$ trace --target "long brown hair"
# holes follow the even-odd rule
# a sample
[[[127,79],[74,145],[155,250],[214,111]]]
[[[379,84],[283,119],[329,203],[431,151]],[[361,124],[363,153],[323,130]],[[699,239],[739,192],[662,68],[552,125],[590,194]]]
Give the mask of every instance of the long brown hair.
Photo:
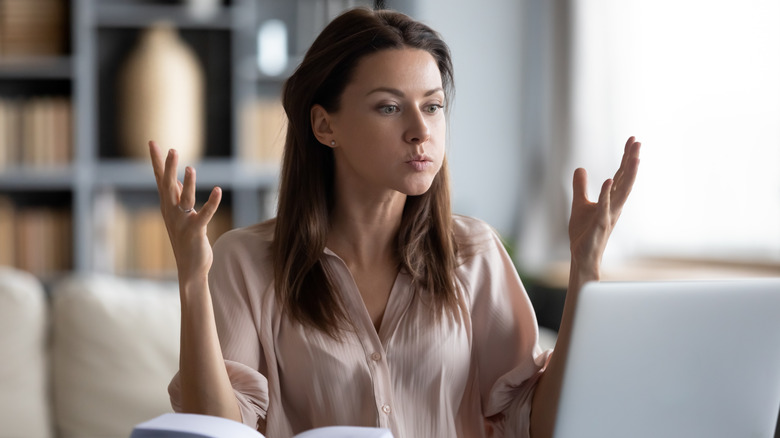
[[[297,70],[284,84],[283,104],[288,117],[288,123],[273,247],[275,286],[277,297],[291,316],[302,323],[316,327],[334,336],[347,319],[332,283],[321,262],[330,226],[329,219],[334,200],[334,160],[332,150],[318,142],[311,127],[310,112],[313,105],[318,104],[330,112],[339,110],[341,96],[357,64],[364,56],[383,50],[409,47],[425,50],[431,54],[438,64],[446,99],[449,103],[453,93],[453,69],[448,47],[433,29],[398,12],[358,8],[347,11],[333,20],[314,41]],[[407,197],[397,239],[397,250],[401,265],[412,277],[416,290],[432,294],[436,310],[457,308],[455,276],[455,245],[452,234],[452,224],[447,164],[445,159],[429,190],[425,194]]]

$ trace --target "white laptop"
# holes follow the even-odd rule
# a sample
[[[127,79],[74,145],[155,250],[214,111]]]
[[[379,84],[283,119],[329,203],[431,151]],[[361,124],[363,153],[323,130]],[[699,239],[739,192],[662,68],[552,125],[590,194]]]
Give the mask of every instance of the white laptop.
[[[574,321],[570,350],[565,372],[555,431],[555,438],[641,438],[645,437],[774,438],[780,404],[780,278],[706,281],[657,282],[616,282],[588,283],[581,292]]]

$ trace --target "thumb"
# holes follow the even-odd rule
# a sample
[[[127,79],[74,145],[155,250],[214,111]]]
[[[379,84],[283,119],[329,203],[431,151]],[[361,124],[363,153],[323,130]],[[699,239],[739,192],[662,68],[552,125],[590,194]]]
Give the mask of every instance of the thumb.
[[[573,182],[573,203],[588,201],[587,190],[587,171],[583,168],[578,168],[574,171]]]
[[[222,196],[222,191],[220,187],[214,187],[211,192],[209,198],[205,204],[203,205],[198,213],[198,217],[201,221],[204,226],[209,223],[216,212],[221,200]]]

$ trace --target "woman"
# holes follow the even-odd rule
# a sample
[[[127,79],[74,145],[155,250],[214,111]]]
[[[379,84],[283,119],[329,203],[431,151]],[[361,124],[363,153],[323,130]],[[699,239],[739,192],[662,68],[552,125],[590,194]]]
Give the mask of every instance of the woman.
[[[452,94],[452,67],[448,47],[432,29],[399,13],[356,9],[339,16],[324,29],[284,87],[283,102],[289,121],[281,179],[278,214],[274,220],[225,233],[211,250],[205,230],[221,199],[221,189],[215,188],[202,208],[195,212],[195,170],[186,167],[183,183],[176,181],[177,154],[171,149],[165,159],[158,146],[149,142],[164,217],[177,262],[182,309],[180,370],[169,387],[175,410],[227,417],[250,425],[272,437],[287,437],[310,428],[338,424],[388,427],[396,437],[550,436],[568,344],[570,322],[578,291],[585,282],[598,279],[602,252],[633,184],[638,166],[639,143],[629,138],[621,166],[614,179],[605,182],[597,203],[586,200],[586,173],[580,168],[574,174],[575,195],[570,226],[572,265],[567,302],[555,354],[540,350],[534,312],[512,263],[493,229],[476,219],[451,215],[445,153],[446,119],[443,111]]]

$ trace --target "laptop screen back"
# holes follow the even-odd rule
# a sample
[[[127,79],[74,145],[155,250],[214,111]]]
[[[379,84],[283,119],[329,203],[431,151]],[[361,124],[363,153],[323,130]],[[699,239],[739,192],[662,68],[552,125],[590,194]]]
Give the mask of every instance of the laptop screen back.
[[[555,438],[614,437],[773,437],[780,405],[780,278],[774,279],[744,279],[727,281],[643,282],[590,283],[583,288],[578,302],[556,425]]]

